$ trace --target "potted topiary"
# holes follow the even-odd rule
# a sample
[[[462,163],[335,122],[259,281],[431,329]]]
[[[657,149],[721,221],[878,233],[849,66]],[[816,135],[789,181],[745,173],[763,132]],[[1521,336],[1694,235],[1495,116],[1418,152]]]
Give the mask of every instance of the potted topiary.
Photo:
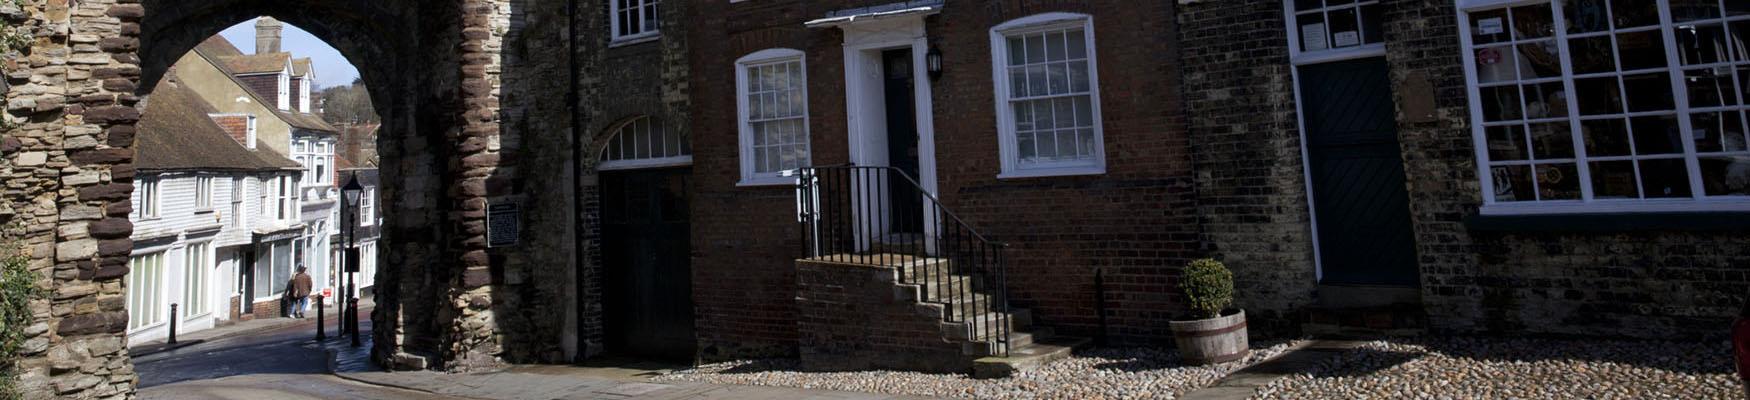
[[[1245,316],[1243,310],[1226,308],[1232,303],[1233,291],[1232,273],[1220,262],[1212,259],[1199,259],[1188,264],[1184,270],[1181,286],[1194,314],[1188,318],[1170,322],[1181,357],[1186,364],[1199,365],[1228,362],[1238,360],[1249,354],[1249,350]]]

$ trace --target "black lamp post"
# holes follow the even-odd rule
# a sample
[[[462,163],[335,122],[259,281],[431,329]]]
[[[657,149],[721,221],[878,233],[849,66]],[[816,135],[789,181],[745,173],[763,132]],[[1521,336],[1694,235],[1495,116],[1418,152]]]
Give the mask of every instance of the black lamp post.
[[[354,294],[356,282],[355,276],[359,269],[356,244],[356,231],[358,224],[360,200],[363,188],[358,181],[356,171],[349,176],[348,182],[341,190],[343,195],[342,218],[344,222],[343,231],[346,242],[344,259],[347,282],[343,296],[347,304],[344,318],[348,318],[349,322],[344,329],[349,329],[352,337],[352,346],[357,347],[361,345],[359,329],[359,321],[357,305],[358,297]]]

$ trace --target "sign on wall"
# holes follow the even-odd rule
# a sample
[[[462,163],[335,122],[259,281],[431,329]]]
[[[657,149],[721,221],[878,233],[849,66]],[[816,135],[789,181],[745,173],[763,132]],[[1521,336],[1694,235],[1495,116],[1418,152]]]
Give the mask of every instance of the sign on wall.
[[[520,209],[517,203],[513,202],[489,204],[487,212],[488,242],[488,247],[492,248],[513,246],[519,243],[520,237]]]

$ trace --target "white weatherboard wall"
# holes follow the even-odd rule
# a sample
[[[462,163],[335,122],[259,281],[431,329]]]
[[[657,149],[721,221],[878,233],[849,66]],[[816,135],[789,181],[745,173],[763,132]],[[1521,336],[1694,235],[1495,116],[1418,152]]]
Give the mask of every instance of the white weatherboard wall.
[[[163,253],[163,276],[152,289],[158,291],[157,301],[144,305],[162,310],[166,315],[163,322],[129,329],[129,340],[135,343],[162,339],[168,336],[169,304],[178,303],[178,335],[212,328],[216,322],[229,319],[232,297],[239,295],[239,251],[249,245],[256,227],[272,225],[271,218],[264,217],[258,197],[261,181],[276,174],[232,172],[180,172],[158,173],[147,172],[139,174],[138,181],[157,180],[159,209],[156,218],[146,219],[140,206],[144,190],[136,190],[132,196],[134,211],[130,218],[135,228],[132,238],[136,244],[133,256]],[[190,244],[207,243],[207,251],[197,256],[207,257],[205,287],[187,288]],[[198,315],[186,315],[187,305],[181,304],[188,290],[205,291],[205,312]],[[211,207],[198,207],[196,189],[199,176],[212,178]],[[241,201],[235,204],[241,215],[233,207],[233,185],[241,178]],[[239,215],[243,218],[243,225],[237,222]]]

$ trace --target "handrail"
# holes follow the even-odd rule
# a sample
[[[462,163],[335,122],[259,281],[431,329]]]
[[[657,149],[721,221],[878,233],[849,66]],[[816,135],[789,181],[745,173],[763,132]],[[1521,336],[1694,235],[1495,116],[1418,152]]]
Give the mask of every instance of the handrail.
[[[904,170],[889,166],[859,166],[846,164],[785,171],[784,176],[797,176],[797,209],[805,255],[842,262],[896,267],[900,283],[921,285],[923,301],[944,305],[944,321],[966,324],[966,340],[988,344],[994,354],[1008,355],[1012,327],[1007,300],[1006,259],[1002,254],[1009,244],[990,240],[952,211]]]

